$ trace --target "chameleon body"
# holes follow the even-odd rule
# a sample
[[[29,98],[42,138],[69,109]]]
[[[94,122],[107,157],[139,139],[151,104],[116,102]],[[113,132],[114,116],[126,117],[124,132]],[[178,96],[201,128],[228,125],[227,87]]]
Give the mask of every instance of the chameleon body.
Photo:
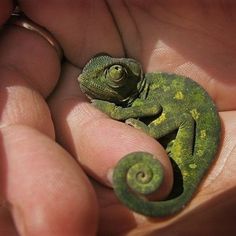
[[[158,201],[149,200],[145,196],[156,190],[163,180],[163,168],[159,161],[154,158],[153,155],[142,151],[129,154],[122,159],[115,168],[113,175],[113,186],[116,194],[121,201],[131,209],[139,213],[147,216],[158,217],[170,215],[180,211],[190,200],[197,188],[204,174],[207,170],[215,156],[220,139],[220,120],[215,105],[205,90],[195,82],[190,79],[180,75],[164,73],[148,73],[144,74],[139,63],[133,59],[123,58],[113,58],[108,55],[100,55],[93,58],[86,64],[81,74],[78,78],[81,89],[91,100],[96,107],[107,114],[114,119],[124,121],[134,127],[142,130],[162,143],[171,159],[175,177],[172,191],[167,199]]]

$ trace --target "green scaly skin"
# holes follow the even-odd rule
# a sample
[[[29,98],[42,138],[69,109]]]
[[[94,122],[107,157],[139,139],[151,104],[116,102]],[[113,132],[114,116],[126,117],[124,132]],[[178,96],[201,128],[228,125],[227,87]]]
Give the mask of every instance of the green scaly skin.
[[[140,129],[161,142],[166,149],[173,165],[174,175],[175,179],[172,191],[166,200],[158,201],[150,201],[141,195],[148,195],[159,187],[163,179],[163,168],[159,161],[154,158],[151,154],[143,152],[137,152],[129,154],[120,160],[114,171],[113,178],[113,185],[115,192],[120,200],[131,209],[143,215],[155,217],[165,216],[173,214],[181,210],[189,201],[196,190],[204,174],[207,170],[215,156],[220,139],[220,120],[214,104],[206,91],[195,82],[185,77],[179,75],[163,73],[151,73],[143,74],[140,64],[136,60],[125,58],[113,58],[108,55],[98,55],[91,59],[84,68],[78,79],[80,84],[81,90],[91,99],[93,104],[99,109],[107,114],[114,119],[123,121],[136,128]]]

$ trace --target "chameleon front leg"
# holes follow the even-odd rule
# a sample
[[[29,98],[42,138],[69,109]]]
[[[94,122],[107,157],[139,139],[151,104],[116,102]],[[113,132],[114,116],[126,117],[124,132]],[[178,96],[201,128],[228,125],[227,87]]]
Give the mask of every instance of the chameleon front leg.
[[[152,102],[153,101],[147,101],[140,99],[136,99],[136,100],[130,107],[126,107],[118,106],[113,103],[106,101],[94,99],[93,101],[92,99],[92,104],[97,108],[108,115],[112,118],[116,120],[126,120],[130,118],[134,118],[145,117],[156,115],[160,113],[161,109],[161,108],[160,104]]]
[[[174,153],[177,159],[181,158],[176,156],[183,156],[190,157],[193,153],[193,143],[195,132],[194,128],[195,122],[190,114],[185,113],[178,116],[174,118],[165,114],[163,114],[157,119],[152,122],[148,125],[141,121],[136,119],[131,118],[126,121],[126,123],[132,126],[145,132],[156,139],[158,139],[167,135],[178,129],[177,134],[175,139],[171,145],[172,153]]]
[[[156,120],[153,121],[148,125],[143,122],[139,120],[134,118],[130,118],[126,120],[126,123],[135,128],[138,129],[142,130],[148,134],[156,139],[158,139],[178,129],[181,130],[186,130],[187,133],[192,134],[194,131],[194,120],[191,115],[186,113],[182,114],[181,114],[177,117],[175,117],[169,116],[163,113],[163,114],[159,116]]]

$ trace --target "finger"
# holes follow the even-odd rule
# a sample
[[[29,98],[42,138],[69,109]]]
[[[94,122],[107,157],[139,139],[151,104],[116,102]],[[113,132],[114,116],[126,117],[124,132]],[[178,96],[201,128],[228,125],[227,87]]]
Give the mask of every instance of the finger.
[[[0,39],[0,52],[1,50],[0,61],[1,81],[0,88],[1,92],[0,95],[1,121],[0,125],[5,126],[18,123],[21,124],[25,124],[35,128],[53,137],[54,137],[54,131],[49,110],[43,98],[49,94],[56,84],[60,71],[60,61],[54,48],[42,37],[38,34],[20,27],[9,25],[3,29]]]
[[[4,23],[5,23],[8,18],[9,18],[11,13],[13,10],[13,1],[9,0],[3,0],[1,1],[0,2],[0,26]]]
[[[4,185],[0,185],[7,201],[9,202],[18,231],[22,235],[94,235],[96,230],[97,209],[95,195],[91,186],[87,178],[74,160],[58,145],[46,136],[34,129],[24,126],[14,125],[1,129],[2,148],[1,159],[1,168],[4,175]]]
[[[29,85],[40,93],[45,97],[51,92],[55,85],[57,81],[60,71],[60,59],[59,59],[55,49],[49,44],[47,40],[37,33],[15,25],[7,25],[2,31],[0,39],[0,49],[1,53],[0,58],[0,66],[17,73],[25,80],[26,80]]]
[[[34,195],[32,195],[32,184],[37,183],[37,179],[44,174],[44,169],[39,170],[32,166],[36,161],[29,162],[29,167],[25,166],[24,158],[29,158],[35,156],[45,168],[46,174],[47,170],[46,166],[52,166],[54,162],[58,162],[55,166],[66,172],[70,172],[71,164],[65,166],[65,162],[60,159],[69,159],[69,156],[56,146],[54,142],[43,135],[43,133],[52,138],[54,137],[54,130],[50,113],[44,99],[51,92],[57,81],[60,70],[60,62],[55,49],[51,47],[45,39],[33,32],[14,26],[10,26],[4,29],[4,34],[1,35],[0,42],[1,56],[0,54],[1,74],[0,94],[1,122],[0,126],[2,134],[4,137],[4,144],[0,149],[5,162],[2,166],[3,181],[5,188],[1,190],[1,194],[5,194],[5,197],[13,206],[14,219],[19,231],[25,230],[30,232],[31,222],[36,233],[49,228],[48,221],[51,222],[52,229],[71,230],[83,231],[85,226],[85,221],[81,220],[81,226],[78,222],[78,214],[74,216],[75,220],[69,226],[59,223],[64,220],[63,209],[67,203],[67,214],[71,206],[71,211],[74,215],[75,210],[85,215],[84,205],[77,206],[70,203],[71,199],[66,195],[60,199],[64,200],[64,205],[59,211],[55,211],[56,205],[52,204],[53,208],[50,208],[50,199],[42,198],[43,194],[46,195],[50,188],[49,183],[47,188],[38,185]],[[10,164],[12,158],[19,158],[18,160],[23,163],[23,166],[17,165],[15,160],[11,170],[5,163]],[[39,212],[35,207],[36,215],[30,215],[29,208],[33,201],[36,208],[40,203]],[[80,179],[79,182],[83,185],[87,186],[85,179],[81,173],[75,177]],[[59,199],[58,186],[55,190],[57,199],[50,198],[55,201]],[[15,124],[25,124],[19,131],[16,127]],[[50,163],[50,161],[55,154],[59,158]],[[82,197],[92,201],[90,197],[82,193]],[[66,174],[61,176],[67,185]],[[52,184],[56,177],[52,172],[52,182],[48,181]],[[58,212],[58,216],[54,218],[54,212]],[[28,215],[26,221],[24,221],[24,214]],[[17,177],[24,173],[24,178]],[[20,213],[15,213],[17,210],[19,206]],[[71,194],[73,199],[77,194]],[[38,156],[33,152],[34,151],[38,152]],[[49,156],[49,150],[53,151]],[[12,179],[11,183],[6,180]],[[63,194],[70,191],[67,189]],[[91,202],[93,206],[96,211],[95,205]],[[33,200],[38,199],[39,203]],[[42,179],[42,183],[47,180]],[[76,171],[82,172],[76,168]],[[90,210],[88,214],[93,213]],[[29,129],[31,126],[33,130]],[[96,219],[96,212],[94,215]]]
[[[99,52],[104,52],[111,53],[115,55],[121,55],[122,51],[122,46],[119,34],[115,26],[113,19],[105,2],[105,1],[62,1],[57,1],[57,5],[53,0],[45,1],[36,1],[38,0],[28,1],[23,0],[19,1],[21,8],[25,13],[28,16],[37,23],[45,27],[57,38],[64,50],[65,56],[74,64],[82,66],[90,57]],[[62,21],[56,20],[59,16]]]
[[[163,164],[165,171],[165,180],[163,184],[163,188],[160,192],[161,196],[166,195],[169,191],[172,185],[172,173],[170,163],[165,151],[155,140],[143,133],[120,122],[115,121],[109,118],[86,102],[83,96],[79,91],[79,87],[75,78],[79,75],[79,70],[69,64],[65,65],[62,73],[62,77],[56,91],[49,101],[56,129],[56,135],[59,142],[76,157],[88,173],[103,183],[109,185],[109,181],[111,176],[111,171],[119,160],[125,155],[134,151],[147,151],[154,154]]]

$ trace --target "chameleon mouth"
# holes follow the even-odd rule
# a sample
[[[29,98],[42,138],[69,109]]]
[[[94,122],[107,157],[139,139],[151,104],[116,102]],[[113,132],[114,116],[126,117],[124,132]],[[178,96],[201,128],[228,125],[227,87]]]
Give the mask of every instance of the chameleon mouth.
[[[80,88],[83,93],[91,100],[92,99],[99,98],[99,95],[94,91],[90,88],[80,83]]]
[[[97,98],[98,96],[98,94],[94,91],[99,91],[96,88],[92,89],[91,86],[91,84],[87,85],[86,86],[87,82],[86,84],[86,79],[85,79],[81,76],[79,76],[78,79],[79,85],[81,90],[90,100],[94,98]]]
[[[93,99],[98,99],[110,101],[116,100],[118,99],[113,99],[111,98],[115,98],[119,95],[114,91],[109,89],[108,87],[104,86],[100,86],[96,83],[91,82],[93,81],[88,81],[87,79],[82,76],[79,76],[78,79],[79,85],[81,90],[90,100]]]

